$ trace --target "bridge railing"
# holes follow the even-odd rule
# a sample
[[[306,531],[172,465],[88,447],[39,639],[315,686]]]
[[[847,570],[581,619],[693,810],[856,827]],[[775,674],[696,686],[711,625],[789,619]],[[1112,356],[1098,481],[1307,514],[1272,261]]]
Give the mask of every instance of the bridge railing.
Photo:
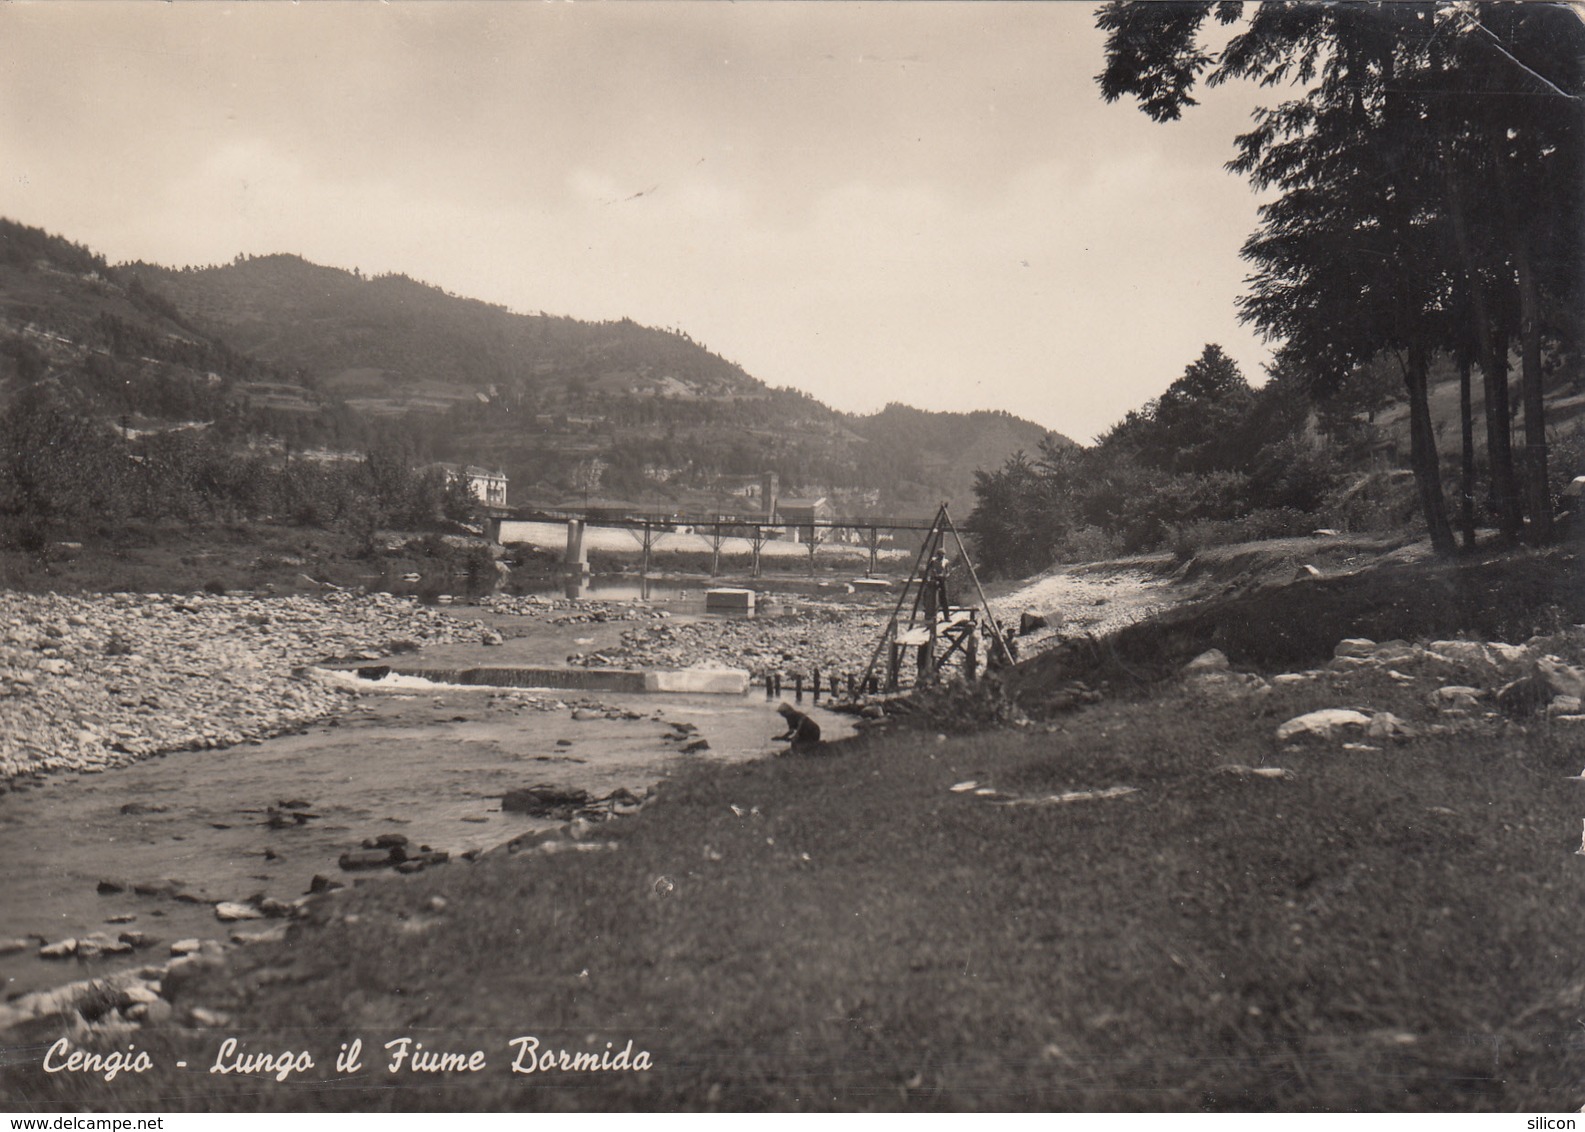
[[[579,519],[593,526],[624,527],[640,527],[648,525],[707,527],[718,525],[744,527],[881,529],[886,530],[931,530],[933,518],[913,516],[841,516],[813,519],[767,518],[763,516],[723,513],[628,512],[618,515],[544,509],[519,512],[518,521],[539,522],[565,522]]]

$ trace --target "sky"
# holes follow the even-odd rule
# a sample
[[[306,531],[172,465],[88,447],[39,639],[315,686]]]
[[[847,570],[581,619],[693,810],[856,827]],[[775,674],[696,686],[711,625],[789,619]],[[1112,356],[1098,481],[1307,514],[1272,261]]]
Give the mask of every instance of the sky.
[[[1092,3],[590,2],[57,3],[0,2],[0,215],[57,233],[120,261],[202,265],[282,251],[368,274],[395,272],[513,309],[677,328],[772,386],[794,386],[843,411],[871,412],[894,400],[931,410],[1003,409],[1085,443],[1168,386],[1210,341],[1221,344],[1256,384],[1271,353],[1235,316],[1246,268],[1237,251],[1256,223],[1257,195],[1224,167],[1258,97],[1234,86],[1207,91],[1179,123],[1154,124],[1131,101],[1105,105],[1093,80],[1104,64]]]

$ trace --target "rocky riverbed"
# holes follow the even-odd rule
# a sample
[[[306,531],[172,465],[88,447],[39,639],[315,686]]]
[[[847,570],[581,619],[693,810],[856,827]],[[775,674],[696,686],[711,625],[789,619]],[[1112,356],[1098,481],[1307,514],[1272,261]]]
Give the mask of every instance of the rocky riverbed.
[[[619,643],[589,654],[573,654],[567,658],[571,664],[634,668],[736,667],[748,669],[756,679],[771,674],[811,676],[816,670],[829,675],[844,673],[861,674],[889,615],[873,606],[824,606],[772,617],[656,622],[624,630]]]
[[[0,592],[0,781],[22,786],[37,773],[103,770],[161,752],[225,747],[288,732],[343,709],[350,695],[345,687],[314,674],[312,666],[335,660],[372,660],[439,646],[502,645],[504,635],[628,622],[666,622],[670,612],[642,603],[494,596],[473,605],[426,606],[409,597],[331,591],[315,597],[188,594],[33,595]]]
[[[365,876],[375,855],[381,872],[454,863],[556,822],[510,810],[512,792],[554,789],[636,800],[680,758],[731,761],[771,754],[781,721],[762,697],[618,697],[615,703],[483,689],[388,690],[316,667],[326,661],[371,661],[399,654],[440,665],[577,661],[635,667],[729,666],[785,675],[861,673],[896,600],[885,595],[816,599],[761,595],[766,614],[752,619],[681,615],[654,604],[504,596],[431,608],[408,598],[332,591],[318,596],[178,595],[0,596],[0,770],[14,789],[45,788],[10,798],[0,818],[0,850],[17,868],[7,904],[12,938],[0,940],[0,977],[12,1002],[0,1011],[0,1026],[65,1014],[95,1034],[156,1019],[168,1011],[160,981],[217,958],[228,944],[275,936],[318,892]],[[1047,580],[1037,600],[1120,614],[1132,589],[1083,580],[1083,594]],[[1000,617],[1030,602],[1016,592],[998,603]],[[844,718],[821,715],[830,736],[852,728]],[[94,976],[54,992],[70,973]],[[73,828],[67,844],[46,831]]]
[[[334,592],[321,597],[126,594],[73,596],[0,593],[0,782],[40,772],[100,770],[163,751],[220,747],[290,731],[336,710],[348,693],[308,673],[307,666],[333,658],[377,657],[435,643],[480,640],[481,626],[404,598]]]
[[[890,594],[845,601],[762,594],[762,605],[777,612],[753,618],[688,617],[648,603],[491,596],[472,606],[426,606],[411,598],[333,591],[320,595],[279,596],[188,594],[35,595],[0,593],[0,781],[17,786],[44,772],[101,770],[165,751],[217,748],[290,732],[342,709],[348,689],[314,674],[312,666],[331,660],[374,660],[424,647],[495,645],[552,630],[590,633],[568,639],[585,650],[553,658],[592,667],[745,667],[758,677],[862,674],[893,606]],[[1064,614],[1027,644],[1034,646],[1063,632],[1104,630],[1170,603],[1159,582],[1142,578],[1053,575],[992,603],[1000,619],[1015,623],[1022,609]]]
[[[625,629],[616,645],[566,657],[569,663],[588,666],[645,667],[728,666],[746,668],[757,680],[769,675],[810,679],[816,670],[825,677],[862,676],[895,606],[896,594],[879,594],[862,602],[808,601],[783,606],[788,612],[748,619],[680,619],[653,621]],[[1023,656],[1074,634],[1103,635],[1185,600],[1169,581],[1137,570],[1095,575],[1057,569],[990,601],[991,611],[1003,627],[1018,627],[1023,613],[1035,614],[1043,622],[1020,642]],[[953,604],[976,604],[973,594],[953,594]]]

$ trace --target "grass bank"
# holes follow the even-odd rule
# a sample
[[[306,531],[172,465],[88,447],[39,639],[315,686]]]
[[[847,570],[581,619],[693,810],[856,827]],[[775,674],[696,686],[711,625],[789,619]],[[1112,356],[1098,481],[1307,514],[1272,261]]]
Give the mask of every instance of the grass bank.
[[[1370,750],[1345,750],[1340,740],[1278,747],[1275,726],[1311,708],[1366,705],[1424,724],[1430,684],[1363,672],[1212,702],[1178,685],[1073,713],[1058,728],[939,738],[930,733],[868,734],[828,754],[683,773],[635,818],[588,831],[615,850],[498,856],[331,896],[282,943],[241,950],[229,970],[169,982],[179,1019],[196,1004],[227,1016],[216,1029],[153,1028],[135,1035],[157,1068],[111,1081],[42,1071],[13,1057],[6,1090],[24,1107],[121,1109],[1313,1109],[1560,1110],[1585,1102],[1576,1017],[1585,1005],[1585,858],[1579,858],[1581,735],[1562,724],[1471,719],[1464,730]],[[649,1051],[649,1071],[511,1073],[512,1037],[530,1035],[546,1047],[601,1054],[607,1042]],[[206,1073],[227,1035],[254,1052],[312,1049],[317,1068],[287,1078]],[[386,1073],[381,1045],[405,1036],[433,1050],[485,1051],[480,1072]],[[1128,786],[1136,793],[1053,805],[1009,806],[951,787],[971,779],[1015,798]],[[366,1046],[362,1072],[336,1074],[331,1058],[355,1037]],[[1230,765],[1282,767],[1286,778],[1240,775]]]

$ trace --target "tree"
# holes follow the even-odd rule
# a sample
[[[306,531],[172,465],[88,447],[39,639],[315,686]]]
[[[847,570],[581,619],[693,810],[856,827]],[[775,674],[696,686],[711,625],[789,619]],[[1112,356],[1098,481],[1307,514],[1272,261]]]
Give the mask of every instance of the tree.
[[[1226,471],[1239,469],[1247,459],[1247,448],[1240,442],[1245,420],[1254,400],[1254,392],[1235,363],[1217,344],[1208,344],[1202,353],[1156,401],[1153,417],[1155,441],[1160,447],[1168,469],[1195,472]]]
[[[118,513],[126,504],[126,484],[131,471],[126,446],[113,429],[60,404],[34,388],[17,397],[0,420],[0,528],[7,541],[30,553],[44,553],[55,527],[71,520],[86,521]]]
[[[467,475],[462,472],[454,472],[447,476],[441,500],[441,513],[445,518],[454,522],[467,524],[478,521],[481,509],[480,501],[473,491]]]
[[[1055,560],[1057,550],[1077,520],[1072,489],[1081,479],[1082,452],[1074,447],[1047,437],[1040,442],[1037,459],[1032,461],[1023,450],[1016,451],[996,472],[975,471],[973,487],[976,504],[964,526],[975,540],[978,556],[989,576],[1022,577],[1045,568]]]
[[[1257,112],[1255,129],[1239,137],[1233,169],[1283,194],[1262,209],[1262,227],[1244,251],[1259,268],[1243,314],[1315,368],[1338,375],[1383,351],[1398,357],[1410,408],[1412,459],[1427,526],[1439,551],[1453,549],[1425,392],[1431,356],[1468,338],[1464,325],[1474,323],[1485,378],[1493,500],[1507,531],[1516,531],[1518,513],[1506,449],[1505,340],[1515,329],[1524,340],[1528,491],[1532,513],[1547,510],[1539,342],[1546,311],[1570,312],[1579,294],[1579,240],[1569,239],[1579,224],[1583,23],[1562,5],[1497,3],[1254,4],[1246,26],[1218,54],[1199,43],[1200,29],[1212,14],[1225,25],[1245,18],[1243,3],[1130,4],[1115,0],[1097,14],[1109,37],[1100,91],[1109,102],[1130,93],[1156,121],[1178,118],[1201,77],[1211,84],[1237,79],[1302,87],[1301,96]],[[1578,335],[1578,315],[1552,315],[1555,332]],[[1474,210],[1474,199],[1512,201],[1508,208]],[[1556,191],[1575,208],[1548,208],[1546,193]]]
[[[1257,265],[1250,292],[1240,303],[1243,316],[1334,380],[1385,352],[1398,357],[1410,411],[1411,461],[1432,543],[1442,553],[1453,550],[1428,402],[1428,373],[1446,268],[1435,217],[1423,207],[1430,169],[1409,155],[1406,122],[1384,96],[1367,100],[1353,74],[1392,73],[1396,37],[1369,26],[1340,46],[1337,85],[1351,90],[1348,96],[1328,97],[1324,82],[1315,97],[1260,113],[1258,129],[1239,138],[1241,154],[1231,165],[1260,187],[1282,187],[1284,195],[1261,208],[1262,226],[1245,244],[1242,255]],[[1400,155],[1388,163],[1383,154]]]

